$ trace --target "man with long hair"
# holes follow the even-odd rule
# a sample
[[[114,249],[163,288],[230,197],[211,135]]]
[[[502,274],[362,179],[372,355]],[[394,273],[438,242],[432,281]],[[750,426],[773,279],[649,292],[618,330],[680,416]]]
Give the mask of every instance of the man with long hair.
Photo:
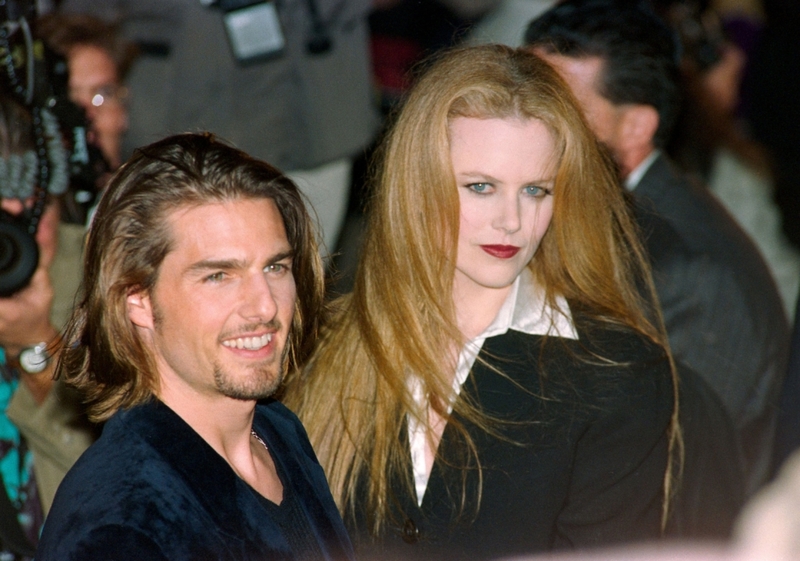
[[[322,267],[311,222],[296,186],[276,169],[214,139],[211,135],[186,134],[168,138],[138,150],[112,179],[100,203],[87,240],[84,293],[67,328],[63,353],[57,373],[86,393],[93,418],[107,421],[101,439],[84,455],[62,484],[42,536],[36,559],[80,560],[123,557],[141,559],[346,559],[352,557],[350,542],[303,428],[292,413],[270,398],[286,371],[302,361],[316,335],[318,314],[323,295]]]

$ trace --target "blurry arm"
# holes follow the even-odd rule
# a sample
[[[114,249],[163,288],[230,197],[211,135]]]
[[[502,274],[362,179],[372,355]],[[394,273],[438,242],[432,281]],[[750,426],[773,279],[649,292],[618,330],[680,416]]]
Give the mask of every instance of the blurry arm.
[[[49,320],[53,297],[53,289],[46,269],[41,265],[34,274],[29,285],[10,297],[0,299],[0,344],[4,349],[8,360],[17,358],[22,348],[44,342],[53,343],[59,335]],[[23,374],[20,381],[30,390],[39,405],[44,401],[52,385],[53,368],[55,360],[51,360],[49,365],[43,372],[35,374]]]

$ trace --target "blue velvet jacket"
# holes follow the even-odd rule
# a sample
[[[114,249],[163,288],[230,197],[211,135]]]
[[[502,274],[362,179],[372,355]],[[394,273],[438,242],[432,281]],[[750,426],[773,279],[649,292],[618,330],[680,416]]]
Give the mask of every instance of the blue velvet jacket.
[[[188,424],[161,402],[155,401],[115,414],[106,425],[100,439],[78,461],[62,482],[47,520],[36,556],[37,561],[100,560],[122,559],[186,561],[295,559],[285,533],[264,505],[264,498],[237,476],[229,466]],[[276,401],[257,407],[253,426],[268,445],[284,487],[284,503],[290,495],[297,501],[311,531],[307,539],[317,542],[323,560],[353,559],[350,541],[304,429],[295,416]]]

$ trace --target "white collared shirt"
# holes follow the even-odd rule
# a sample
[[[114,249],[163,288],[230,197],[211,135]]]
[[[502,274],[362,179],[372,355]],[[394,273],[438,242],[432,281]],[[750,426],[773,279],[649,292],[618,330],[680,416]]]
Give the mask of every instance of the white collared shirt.
[[[633,191],[638,185],[643,177],[657,158],[661,155],[661,150],[656,149],[647,156],[627,177],[623,183],[628,191]]]
[[[459,354],[456,373],[453,382],[453,390],[454,398],[458,396],[487,338],[504,334],[510,329],[532,335],[547,335],[575,339],[579,338],[573,323],[567,302],[560,296],[557,300],[558,306],[563,313],[546,304],[544,291],[535,284],[532,273],[525,268],[515,281],[507,297],[494,320],[483,332],[464,346]],[[410,449],[418,504],[421,506],[430,475],[426,461],[427,438],[426,426],[420,424],[415,417],[409,415],[407,419]],[[417,378],[413,376],[409,381],[409,387],[415,401],[420,408],[427,408],[428,401]],[[427,411],[420,418],[427,419]],[[448,408],[448,413],[452,411],[452,403]]]

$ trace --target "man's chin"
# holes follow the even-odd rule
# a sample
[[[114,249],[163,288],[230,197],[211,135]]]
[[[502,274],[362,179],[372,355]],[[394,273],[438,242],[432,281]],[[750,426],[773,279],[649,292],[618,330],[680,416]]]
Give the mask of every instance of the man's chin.
[[[256,401],[270,397],[277,391],[281,384],[283,379],[283,369],[279,369],[277,372],[273,370],[266,372],[262,371],[259,375],[247,380],[236,380],[219,370],[215,371],[215,379],[216,385],[220,393],[233,399],[245,401]]]

